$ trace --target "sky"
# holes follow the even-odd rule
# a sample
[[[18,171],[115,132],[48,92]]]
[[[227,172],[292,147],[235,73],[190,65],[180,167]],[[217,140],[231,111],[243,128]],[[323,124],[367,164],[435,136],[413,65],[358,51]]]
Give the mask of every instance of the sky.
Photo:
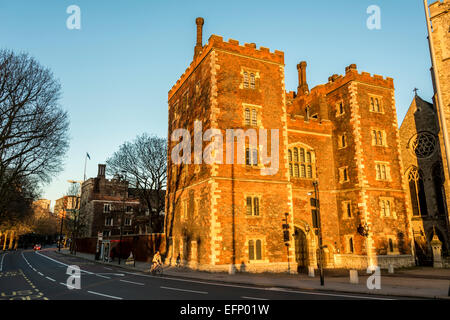
[[[416,86],[422,98],[430,102],[433,94],[429,70],[431,65],[428,48],[426,23],[422,0],[324,0],[318,1],[304,0],[286,1],[246,0],[209,1],[99,0],[0,0],[0,49],[11,49],[17,52],[27,52],[45,66],[50,68],[62,86],[61,107],[68,112],[70,119],[70,148],[65,159],[64,170],[48,185],[43,186],[43,198],[54,200],[64,195],[70,186],[67,180],[83,180],[86,151],[90,156],[86,172],[87,177],[97,176],[97,163],[103,163],[126,141],[133,140],[137,134],[148,133],[167,138],[167,93],[192,60],[196,38],[195,17],[204,17],[203,41],[204,45],[211,34],[221,35],[226,42],[230,37],[242,43],[250,43],[285,52],[286,91],[294,91],[298,86],[296,64],[303,60],[307,61],[307,80],[310,88],[326,82],[331,74],[345,74],[345,67],[353,63],[357,64],[358,70],[394,78],[399,126],[414,95],[413,90]],[[366,22],[370,15],[366,11],[370,5],[379,5],[381,16],[381,29],[368,30]],[[81,29],[68,29],[65,22],[72,14],[65,12],[70,5],[78,5],[81,13]]]

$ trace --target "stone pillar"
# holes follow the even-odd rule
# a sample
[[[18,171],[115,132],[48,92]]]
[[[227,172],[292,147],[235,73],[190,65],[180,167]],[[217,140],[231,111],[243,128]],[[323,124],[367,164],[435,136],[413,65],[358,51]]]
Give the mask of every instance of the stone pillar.
[[[442,243],[439,239],[434,230],[434,235],[431,242],[430,243],[432,248],[433,256],[433,268],[443,268],[442,253],[441,255],[442,249]]]
[[[14,236],[14,231],[11,231],[10,234],[10,240],[8,249],[11,250],[13,248]]]
[[[7,241],[8,231],[6,231],[4,236],[5,236],[3,244],[3,251],[7,250],[6,249],[6,245]]]
[[[358,271],[356,270],[350,270],[350,283],[353,284],[358,284],[359,282],[358,275]]]
[[[19,241],[19,235],[16,235],[15,239],[14,250],[17,250]]]

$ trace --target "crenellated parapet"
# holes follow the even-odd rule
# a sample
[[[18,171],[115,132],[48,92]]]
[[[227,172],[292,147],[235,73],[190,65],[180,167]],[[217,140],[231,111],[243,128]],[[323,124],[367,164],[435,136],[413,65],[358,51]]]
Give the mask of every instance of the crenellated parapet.
[[[200,49],[198,48],[196,52],[202,52],[197,55],[195,55],[193,60],[189,66],[177,81],[175,85],[171,89],[168,94],[169,100],[194,71],[204,58],[209,54],[211,50],[216,49],[234,53],[238,55],[247,56],[282,65],[284,65],[284,52],[277,50],[271,52],[267,47],[261,47],[257,48],[255,43],[244,43],[244,45],[240,45],[238,40],[230,39],[227,42],[223,40],[223,37],[216,35],[211,35],[207,44]]]

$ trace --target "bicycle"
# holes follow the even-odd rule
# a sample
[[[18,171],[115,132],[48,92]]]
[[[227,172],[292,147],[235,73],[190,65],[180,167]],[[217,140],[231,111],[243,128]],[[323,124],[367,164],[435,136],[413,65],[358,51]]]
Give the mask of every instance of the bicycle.
[[[158,275],[162,275],[163,273],[163,268],[161,264],[158,264],[151,270],[151,274],[154,276]]]

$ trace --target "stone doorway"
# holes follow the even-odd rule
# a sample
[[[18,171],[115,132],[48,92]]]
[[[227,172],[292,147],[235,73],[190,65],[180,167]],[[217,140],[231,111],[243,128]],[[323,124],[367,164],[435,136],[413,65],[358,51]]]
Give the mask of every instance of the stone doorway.
[[[305,232],[299,228],[295,228],[294,238],[295,240],[295,257],[297,264],[297,272],[299,273],[303,273],[308,271],[308,244]]]

